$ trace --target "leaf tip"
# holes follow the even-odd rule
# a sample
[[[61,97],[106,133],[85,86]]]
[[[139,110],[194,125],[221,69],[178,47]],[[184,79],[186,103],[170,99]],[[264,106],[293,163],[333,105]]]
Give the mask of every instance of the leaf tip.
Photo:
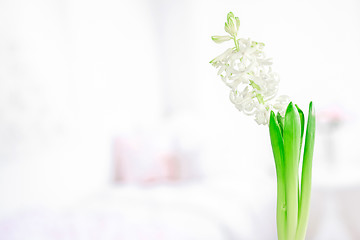
[[[309,106],[309,116],[310,114],[313,115],[315,118],[315,109],[313,105],[313,103],[314,102],[310,101]]]
[[[275,117],[275,112],[274,114],[273,110],[271,110],[270,115],[271,117]]]
[[[293,111],[294,110],[294,106],[293,102],[290,102],[288,105],[286,110],[286,114],[285,115],[289,114],[288,113]]]

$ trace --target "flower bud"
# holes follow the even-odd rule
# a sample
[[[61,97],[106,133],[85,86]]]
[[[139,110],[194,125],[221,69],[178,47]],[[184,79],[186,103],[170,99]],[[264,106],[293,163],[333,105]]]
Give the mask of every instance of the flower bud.
[[[225,31],[229,33],[232,36],[237,36],[238,26],[240,26],[240,21],[236,19],[233,13],[231,12],[229,12],[227,16],[227,22],[225,24]]]
[[[233,38],[230,36],[216,36],[218,35],[214,36],[211,37],[214,42],[216,43],[220,43],[231,40]]]

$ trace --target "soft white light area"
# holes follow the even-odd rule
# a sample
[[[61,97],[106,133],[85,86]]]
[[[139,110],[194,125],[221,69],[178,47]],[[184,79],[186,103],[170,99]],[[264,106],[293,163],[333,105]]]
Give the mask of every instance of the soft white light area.
[[[359,113],[358,72],[360,49],[360,2],[356,0],[329,1],[243,0],[121,0],[67,0],[63,1],[53,0],[8,0],[0,3],[0,215],[4,216],[27,208],[81,205],[89,195],[101,198],[100,202],[91,198],[102,210],[113,197],[122,209],[148,209],[138,215],[126,212],[130,216],[146,216],[146,221],[151,221],[154,214],[152,207],[162,209],[178,200],[185,209],[197,209],[202,206],[216,216],[223,211],[221,218],[236,236],[259,239],[275,236],[275,171],[267,127],[257,125],[253,120],[238,112],[229,100],[229,89],[224,85],[209,61],[230,47],[232,43],[214,44],[209,36],[224,34],[224,23],[229,10],[241,18],[239,37],[249,38],[265,43],[265,52],[274,62],[273,71],[280,74],[280,94],[289,95],[307,114],[309,101],[313,100],[319,117],[313,169],[314,205],[309,239],[353,239],[360,234],[357,227],[349,224],[359,219],[352,212],[359,212],[358,204],[348,199],[358,199],[360,180],[360,156],[357,137],[360,132]],[[148,135],[154,145],[188,154],[201,185],[185,187],[181,184],[158,189],[124,186],[112,189],[114,138],[131,134]],[[189,210],[189,216],[176,217],[178,212],[166,212],[176,224],[205,217]],[[204,237],[204,229],[214,224],[207,217],[199,229],[190,230]],[[220,231],[213,229],[215,239],[221,239]],[[165,217],[156,223],[160,230],[162,221],[167,222]],[[240,207],[232,209],[238,201]]]
[[[6,1],[1,3],[1,30],[2,40],[0,106],[1,111],[0,138],[1,146],[1,188],[4,195],[1,199],[3,209],[9,209],[10,205],[15,207],[22,204],[50,202],[62,204],[109,184],[110,178],[111,150],[112,138],[118,131],[131,128],[142,123],[150,124],[158,120],[160,110],[157,74],[157,63],[158,56],[154,40],[154,29],[151,13],[143,1],[105,1],[101,2],[95,1]]]

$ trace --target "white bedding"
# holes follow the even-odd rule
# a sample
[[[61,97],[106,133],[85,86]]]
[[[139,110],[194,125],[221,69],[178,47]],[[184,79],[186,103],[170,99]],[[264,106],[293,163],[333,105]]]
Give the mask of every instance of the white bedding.
[[[260,203],[248,201],[253,198],[246,197],[246,190],[236,191],[219,186],[204,184],[181,184],[147,187],[125,186],[112,187],[68,207],[64,209],[34,209],[19,212],[8,217],[4,217],[0,222],[0,240],[54,240],[58,239],[79,240],[89,240],[93,239],[110,240],[221,240],[243,239],[247,240],[254,239],[254,221],[259,222],[259,219],[252,219],[248,216],[256,216],[254,205]],[[262,233],[267,235],[268,239],[272,239],[271,235],[276,233],[266,233],[267,229],[262,229]],[[267,216],[262,212],[262,216]],[[270,223],[270,232],[272,227]]]

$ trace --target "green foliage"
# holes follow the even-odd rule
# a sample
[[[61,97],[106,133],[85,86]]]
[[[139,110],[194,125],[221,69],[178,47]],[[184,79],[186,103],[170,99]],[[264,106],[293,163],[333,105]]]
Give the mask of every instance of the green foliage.
[[[315,129],[316,125],[315,116],[315,111],[312,105],[312,102],[310,102],[309,109],[309,113],[306,132],[304,151],[303,160],[302,172],[301,183],[301,194],[299,206],[299,217],[298,226],[296,234],[296,240],[304,240],[305,238],[308,220],[309,214],[310,202],[311,190],[312,168],[313,153],[314,149],[315,137]]]
[[[284,120],[284,116],[283,118],[279,112],[278,112],[276,117],[278,118],[276,119],[280,127],[281,134],[283,137],[283,132]]]
[[[271,111],[269,126],[271,142],[275,163],[277,178],[277,224],[278,240],[286,240],[286,210],[285,187],[284,164],[284,148],[282,134],[282,128],[277,120],[273,111]]]
[[[300,108],[292,103],[289,104],[284,117],[279,114],[276,115],[271,111],[269,125],[269,130],[272,148],[274,157],[277,176],[277,192],[278,196],[277,203],[277,227],[279,240],[304,240],[308,221],[310,203],[311,183],[312,160],[313,156],[315,133],[315,113],[311,102],[309,106],[309,113],[305,141],[302,171],[300,180],[299,171],[299,166],[304,130],[305,119],[304,114]],[[299,183],[301,179],[301,190],[299,188]]]

